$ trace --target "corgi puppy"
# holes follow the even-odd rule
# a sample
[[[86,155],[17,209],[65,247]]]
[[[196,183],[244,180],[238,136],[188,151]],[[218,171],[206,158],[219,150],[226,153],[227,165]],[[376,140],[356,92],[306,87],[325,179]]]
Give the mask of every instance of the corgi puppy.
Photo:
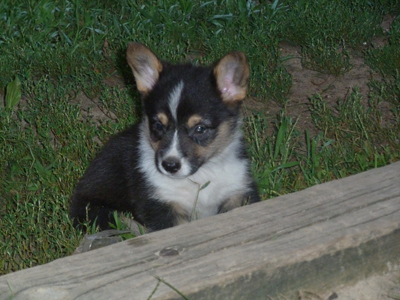
[[[204,67],[187,64],[173,65],[160,61],[150,49],[140,43],[130,43],[127,50],[127,60],[136,81],[137,88],[142,97],[144,114],[142,123],[125,130],[108,141],[103,149],[93,161],[77,185],[71,202],[70,213],[76,226],[85,220],[94,221],[103,229],[108,229],[114,211],[131,212],[135,220],[150,230],[159,230],[188,222],[194,218],[202,218],[228,211],[236,207],[260,201],[256,185],[250,171],[250,162],[247,156],[241,126],[241,104],[246,94],[249,75],[249,66],[245,55],[240,52],[233,52],[225,56],[211,67]]]

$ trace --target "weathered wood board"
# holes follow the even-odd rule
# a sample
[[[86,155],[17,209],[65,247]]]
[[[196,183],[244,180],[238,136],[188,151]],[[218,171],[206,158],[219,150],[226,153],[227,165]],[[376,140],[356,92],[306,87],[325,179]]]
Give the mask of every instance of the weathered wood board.
[[[184,299],[167,284],[161,282],[155,291],[159,277],[191,299],[266,299],[282,295],[293,300],[297,290],[303,289],[317,292],[339,284],[352,282],[374,273],[384,271],[400,262],[400,162],[343,179],[315,186],[305,190],[235,210],[227,213],[147,235],[100,249],[57,260],[48,264],[17,272],[0,277],[0,299],[153,299]]]

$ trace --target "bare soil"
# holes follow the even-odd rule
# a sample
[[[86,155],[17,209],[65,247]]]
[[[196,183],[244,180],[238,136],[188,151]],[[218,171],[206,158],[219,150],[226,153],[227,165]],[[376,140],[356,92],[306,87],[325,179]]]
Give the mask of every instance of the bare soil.
[[[397,267],[396,269],[384,274],[372,276],[359,281],[353,285],[341,285],[321,295],[309,292],[304,292],[299,294],[299,300],[376,300],[396,300],[400,299],[400,273]]]

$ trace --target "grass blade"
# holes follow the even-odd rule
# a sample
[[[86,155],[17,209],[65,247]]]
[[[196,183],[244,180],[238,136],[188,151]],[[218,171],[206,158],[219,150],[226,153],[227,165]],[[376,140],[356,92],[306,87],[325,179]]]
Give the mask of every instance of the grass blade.
[[[18,103],[21,98],[22,93],[21,92],[21,82],[18,77],[17,75],[14,80],[8,84],[6,90],[5,103],[6,109],[10,110]]]

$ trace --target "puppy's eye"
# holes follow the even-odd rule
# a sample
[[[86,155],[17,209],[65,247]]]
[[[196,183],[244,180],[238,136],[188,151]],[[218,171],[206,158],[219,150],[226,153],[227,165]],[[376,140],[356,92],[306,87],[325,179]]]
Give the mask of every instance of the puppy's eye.
[[[194,130],[194,133],[197,134],[204,134],[207,130],[207,128],[203,125],[197,125]]]
[[[157,122],[156,125],[156,129],[159,130],[163,130],[163,125],[159,122]]]
[[[154,123],[153,124],[153,129],[157,131],[163,131],[164,127],[162,123],[158,121]]]

